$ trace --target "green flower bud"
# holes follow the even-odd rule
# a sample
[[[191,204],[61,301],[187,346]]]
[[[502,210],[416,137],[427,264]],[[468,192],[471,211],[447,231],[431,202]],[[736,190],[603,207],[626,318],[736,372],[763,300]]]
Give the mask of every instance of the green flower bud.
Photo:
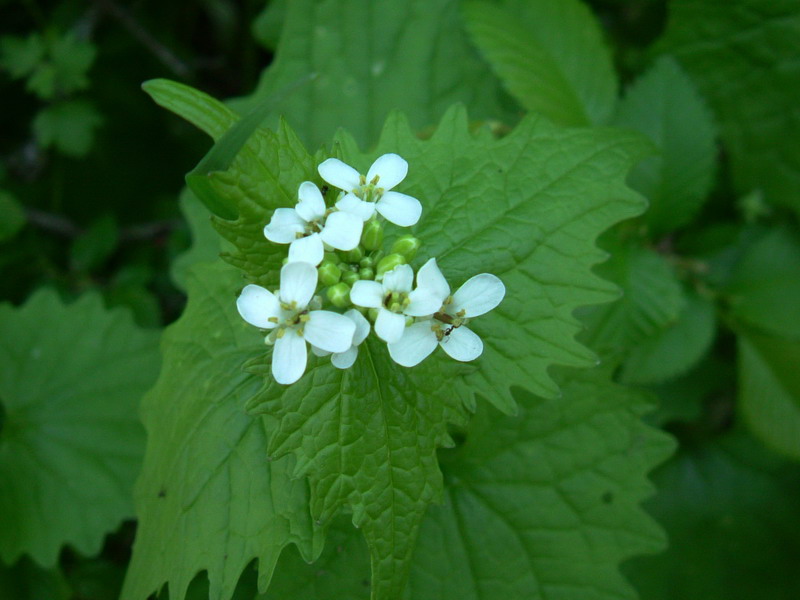
[[[378,308],[370,308],[368,312],[368,314],[370,321],[374,323],[377,319],[378,318],[379,310]]]
[[[342,273],[340,268],[335,264],[325,259],[318,268],[319,276],[319,281],[322,286],[332,286],[336,284],[340,281]]]
[[[365,280],[371,280],[375,278],[375,271],[370,267],[364,267],[359,270],[359,275],[360,279]]]
[[[384,230],[382,224],[377,219],[373,219],[365,224],[362,235],[361,242],[366,250],[375,250],[380,247],[383,241]]]
[[[356,283],[360,278],[358,273],[353,271],[344,271],[341,277],[341,281],[350,286]]]
[[[350,286],[343,282],[340,282],[328,288],[327,292],[327,296],[330,302],[336,307],[341,308],[345,308],[351,305],[350,296]]]
[[[399,254],[405,257],[406,261],[411,261],[416,256],[417,252],[421,246],[421,241],[417,238],[411,235],[403,235],[396,240],[393,244],[391,250],[392,253]]]
[[[359,263],[360,267],[364,268],[365,267],[373,267],[374,265],[374,259],[370,256],[366,256],[360,260]]]
[[[358,246],[352,250],[343,253],[343,257],[346,262],[353,264],[357,264],[364,256],[364,252],[362,246]]]
[[[339,256],[337,252],[325,252],[324,255],[324,261],[326,261],[331,262],[335,264],[339,264],[341,262],[341,258]]]
[[[384,257],[378,262],[376,276],[381,280],[384,274],[398,266],[406,263],[406,259],[403,255],[395,253],[396,254],[390,254]]]

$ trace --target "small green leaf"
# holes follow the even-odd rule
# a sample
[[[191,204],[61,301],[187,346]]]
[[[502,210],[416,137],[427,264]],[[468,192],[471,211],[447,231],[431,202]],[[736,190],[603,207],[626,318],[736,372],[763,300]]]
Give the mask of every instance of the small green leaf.
[[[716,318],[714,305],[707,299],[697,296],[689,297],[677,320],[633,348],[623,364],[621,381],[627,384],[650,384],[661,383],[685,373],[701,360],[710,347],[716,330]]]
[[[669,232],[689,223],[705,202],[714,177],[716,156],[715,133],[710,113],[688,77],[673,59],[666,57],[656,62],[653,67],[631,86],[620,105],[613,121],[615,125],[634,129],[648,136],[661,151],[660,155],[646,158],[633,170],[629,179],[630,185],[649,199],[650,206],[644,218],[655,236]]]
[[[43,39],[39,34],[32,33],[24,37],[8,36],[0,37],[0,66],[8,71],[12,79],[19,79],[27,76],[32,73],[45,57],[47,49]]]
[[[19,202],[15,196],[10,193],[0,189],[0,242],[1,242],[13,237],[24,225],[26,221],[25,215]]]
[[[740,330],[738,337],[739,361],[739,399],[741,412],[751,430],[767,445],[795,459],[800,459],[800,362],[800,341],[768,336],[752,331]]]
[[[79,38],[73,33],[69,33],[54,37],[50,43],[49,54],[58,79],[58,90],[63,94],[69,94],[86,88],[90,85],[87,74],[96,56],[96,47],[89,41]]]
[[[41,110],[36,116],[33,122],[33,130],[39,144],[44,148],[54,147],[67,156],[76,157],[81,157],[87,154],[93,145],[95,131],[103,122],[103,118],[90,102],[79,100],[72,100],[54,104]]]
[[[466,25],[473,40],[509,91],[526,110],[539,113],[559,124],[568,125],[602,124],[608,122],[616,103],[617,83],[610,56],[597,21],[587,7],[578,0],[504,0],[500,2],[481,1],[468,1],[464,6]]]
[[[734,268],[726,290],[733,318],[746,324],[777,336],[800,338],[800,267],[800,236],[795,230],[784,227],[779,227],[766,232],[747,247]]]
[[[670,15],[667,30],[659,49],[675,55],[696,83],[713,108],[721,135],[732,164],[731,171],[738,193],[744,195],[760,189],[768,201],[790,207],[800,214],[800,153],[796,142],[800,135],[800,121],[797,117],[797,99],[800,94],[800,64],[796,42],[800,34],[800,3],[795,0],[675,0],[669,4]]]
[[[0,557],[8,563],[27,553],[39,564],[48,567],[55,564],[61,547],[68,543],[83,554],[92,555],[100,550],[104,535],[133,513],[131,493],[144,448],[144,435],[137,415],[139,398],[154,380],[158,370],[157,333],[137,329],[126,312],[105,310],[98,295],[90,294],[65,307],[52,291],[38,292],[20,309],[0,304],[0,401],[6,413],[0,434],[0,514],[5,516],[0,523]]]
[[[144,600],[168,582],[171,600],[182,600],[191,581],[199,571],[207,569],[212,600],[229,599],[245,566],[253,559],[259,559],[259,586],[264,590],[283,546],[298,543],[306,560],[312,558],[314,529],[308,509],[308,485],[302,480],[291,481],[292,460],[267,461],[268,422],[245,414],[243,403],[259,389],[262,380],[242,372],[242,363],[263,349],[263,338],[237,315],[234,293],[242,282],[233,269],[218,263],[198,265],[187,273],[189,304],[180,319],[165,331],[163,342],[164,362],[159,380],[143,401],[142,417],[149,436],[142,473],[136,487],[136,512],[140,523],[122,595],[123,600]]]
[[[643,600],[794,600],[800,596],[800,580],[797,576],[797,558],[800,553],[800,467],[776,456],[740,430],[711,439],[683,445],[677,456],[654,473],[652,477],[660,492],[645,506],[667,531],[670,541],[668,549],[659,555],[639,558],[627,563],[623,569],[637,587]]]

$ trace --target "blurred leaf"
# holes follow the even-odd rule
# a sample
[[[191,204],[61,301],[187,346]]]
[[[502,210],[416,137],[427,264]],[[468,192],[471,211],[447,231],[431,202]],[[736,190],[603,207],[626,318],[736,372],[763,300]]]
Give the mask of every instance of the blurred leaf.
[[[164,359],[160,379],[143,400],[142,417],[149,436],[144,465],[136,489],[136,505],[139,522],[133,553],[122,594],[123,600],[144,600],[168,582],[171,600],[181,600],[198,571],[207,570],[210,583],[210,599],[231,598],[242,570],[254,557],[259,561],[259,585],[265,588],[283,546],[297,543],[308,560],[319,547],[319,542],[312,548],[312,539],[322,531],[312,523],[308,507],[308,482],[292,479],[292,459],[268,461],[266,420],[245,414],[243,403],[261,387],[261,379],[244,373],[241,366],[251,356],[262,351],[264,338],[242,320],[235,308],[235,291],[243,282],[234,270],[218,261],[215,265],[199,265],[188,274],[189,304],[180,319],[165,330],[163,345]]]
[[[755,189],[762,189],[768,201],[791,207],[800,214],[800,127],[797,99],[800,94],[800,2],[796,0],[675,0],[669,4],[670,16],[668,27],[660,48],[675,55],[696,83],[714,109],[721,136],[732,161],[731,172],[739,194],[746,194]]]
[[[57,87],[61,94],[69,94],[87,88],[89,84],[87,73],[93,62],[96,54],[96,48],[90,41],[79,39],[72,31],[62,35],[58,35],[52,38],[49,49],[50,57],[58,78]]]
[[[33,122],[33,130],[38,143],[44,148],[54,146],[63,154],[73,157],[81,157],[87,154],[91,148],[94,140],[94,132],[103,122],[103,118],[90,102],[79,100],[72,100],[54,104],[39,111]]]
[[[440,452],[446,486],[444,505],[432,505],[421,527],[407,597],[414,600],[493,600],[558,598],[588,600],[636,598],[636,594],[618,573],[618,562],[634,554],[653,552],[664,547],[665,539],[655,522],[637,506],[652,490],[646,473],[670,454],[674,445],[663,433],[641,423],[640,416],[652,407],[643,394],[610,383],[609,369],[593,369],[557,377],[565,394],[560,399],[544,400],[519,392],[520,413],[510,418],[480,404],[462,447]],[[307,600],[366,600],[367,555],[356,534],[334,524],[325,550],[318,561],[308,566],[291,550],[282,557],[264,600],[302,599]]]
[[[647,135],[661,151],[661,155],[645,158],[632,172],[629,179],[630,185],[649,199],[650,207],[643,217],[650,227],[654,236],[662,235],[689,223],[703,205],[711,188],[716,164],[715,133],[710,113],[686,74],[672,58],[666,57],[659,60],[629,88],[619,107],[613,122],[616,126],[631,128]]]
[[[608,261],[598,266],[595,271],[620,287],[621,298],[615,302],[582,310],[587,328],[583,338],[584,343],[601,353],[627,351],[669,325],[676,322],[686,303],[685,295],[672,267],[662,256],[652,250],[629,244],[614,243]]]
[[[288,0],[272,0],[267,3],[265,7],[253,24],[252,29],[254,38],[267,50],[274,51],[278,45],[288,10]]]
[[[138,418],[138,399],[154,380],[158,370],[157,334],[137,329],[126,312],[105,310],[97,294],[88,294],[66,307],[52,291],[38,291],[21,309],[0,304],[0,398],[6,414],[0,435],[0,516],[0,558],[11,563],[24,553],[46,568],[55,564],[62,545],[69,544],[86,556],[99,552],[105,534],[117,527],[122,519],[132,516],[132,489],[144,447],[144,436]]]
[[[661,555],[634,559],[623,568],[639,590],[642,598],[648,600],[794,600],[800,597],[800,580],[797,576],[797,558],[800,553],[800,468],[776,457],[739,430],[717,439],[683,446],[676,457],[652,475],[660,493],[645,506],[666,529],[670,539],[669,549]]]
[[[633,347],[623,364],[621,381],[627,384],[650,384],[661,383],[685,373],[702,359],[712,344],[716,328],[716,317],[714,304],[707,299],[692,295],[675,321]]]
[[[10,76],[14,79],[25,77],[32,73],[44,59],[47,49],[46,45],[41,36],[35,33],[31,33],[24,37],[12,36],[0,36],[0,66],[8,71]]]
[[[738,337],[739,361],[739,399],[741,412],[752,431],[767,445],[795,459],[800,459],[800,367],[800,341],[766,336],[752,331],[740,330]]]
[[[71,600],[73,596],[71,589],[61,572],[57,569],[43,569],[27,558],[22,558],[11,568],[0,563],[0,600]]]
[[[778,227],[765,232],[757,239],[744,247],[744,251],[733,269],[727,288],[732,316],[736,319],[777,336],[800,338],[800,237],[795,230],[784,227]]]
[[[118,226],[114,217],[109,215],[93,221],[91,226],[74,241],[70,249],[70,264],[71,268],[82,273],[94,271],[105,263],[117,247],[119,236]]]
[[[509,91],[526,110],[539,113],[559,124],[576,126],[605,123],[611,116],[616,102],[617,80],[603,34],[592,12],[580,0],[501,0],[500,2],[470,1],[464,5],[465,24],[473,40]]]
[[[464,103],[473,119],[498,119],[506,115],[501,104],[499,83],[470,46],[462,29],[458,0],[384,0],[377,4],[374,0],[294,0],[288,3],[280,40],[273,63],[264,71],[255,93],[230,103],[231,107],[243,114],[278,90],[302,77],[318,74],[313,82],[279,104],[265,124],[275,130],[280,115],[288,121],[308,148],[315,149],[328,142],[340,127],[348,130],[363,148],[376,142],[389,111],[396,109],[406,113],[415,129],[433,126],[454,102]]]
[[[1,242],[13,237],[24,225],[26,221],[25,215],[19,202],[15,196],[10,193],[0,189],[0,242]]]

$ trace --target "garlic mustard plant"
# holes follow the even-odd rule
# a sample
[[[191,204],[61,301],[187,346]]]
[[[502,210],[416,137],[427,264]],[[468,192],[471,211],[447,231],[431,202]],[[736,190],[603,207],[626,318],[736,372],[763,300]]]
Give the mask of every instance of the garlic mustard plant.
[[[351,250],[357,246],[362,235],[363,223],[357,216],[345,211],[332,211],[326,208],[324,198],[315,184],[307,181],[301,184],[298,191],[299,200],[295,208],[280,208],[276,209],[269,223],[264,229],[264,236],[273,243],[290,244],[288,262],[306,262],[315,266],[323,260],[325,245],[340,250]]]
[[[416,224],[422,212],[420,200],[390,190],[406,177],[409,164],[397,154],[384,154],[373,163],[365,177],[338,159],[327,159],[317,167],[322,179],[342,190],[332,208],[326,205],[325,197],[312,181],[300,183],[296,208],[276,208],[263,232],[271,242],[290,245],[280,276],[280,290],[274,294],[258,285],[246,285],[236,302],[240,313],[247,322],[269,332],[265,342],[273,344],[272,371],[277,382],[290,385],[303,375],[307,362],[306,341],[317,358],[331,355],[331,364],[338,369],[349,369],[358,358],[358,348],[374,329],[375,336],[387,343],[390,357],[401,366],[412,367],[428,357],[439,344],[454,360],[473,361],[483,352],[482,340],[466,326],[468,321],[498,306],[506,291],[498,277],[485,273],[471,278],[452,295],[434,257],[428,260],[416,275],[408,263],[415,258],[422,242],[411,234],[396,236],[388,252],[384,249],[384,223],[380,216],[397,226]],[[321,310],[324,300],[333,310]]]
[[[389,153],[381,156],[372,164],[366,176],[358,173],[354,168],[335,158],[328,159],[318,166],[318,170],[321,177],[331,185],[341,190],[345,194],[335,203],[338,209],[356,214],[366,221],[373,217],[376,211],[387,220],[399,226],[412,226],[418,222],[422,209],[420,202],[416,198],[391,190],[404,180],[408,171],[408,163],[397,154]]]
[[[470,319],[482,315],[496,307],[502,300],[505,294],[505,286],[499,278],[486,272],[475,276],[466,281],[451,297],[449,285],[438,267],[434,257],[417,272],[417,284],[441,300],[441,306],[431,317],[414,323],[407,328],[401,338],[388,345],[390,355],[394,361],[403,366],[414,367],[431,354],[438,344],[449,356],[459,361],[471,361],[480,356],[483,350],[483,343],[479,336],[466,326]]]
[[[298,380],[305,370],[307,362],[306,342],[317,348],[330,352],[346,352],[352,345],[356,325],[349,317],[329,311],[311,309],[316,303],[312,301],[317,285],[318,276],[315,267],[303,262],[287,263],[281,270],[279,291],[275,294],[257,285],[247,285],[242,291],[237,301],[238,311],[245,321],[261,329],[271,331],[265,340],[274,345],[272,360],[272,373],[278,383],[291,384]]]

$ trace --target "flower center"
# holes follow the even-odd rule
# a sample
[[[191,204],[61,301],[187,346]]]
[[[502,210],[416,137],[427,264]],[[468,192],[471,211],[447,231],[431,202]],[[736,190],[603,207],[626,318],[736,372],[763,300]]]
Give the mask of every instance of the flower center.
[[[465,315],[466,311],[462,308],[456,315],[452,315],[446,312],[440,311],[433,314],[434,321],[430,329],[436,334],[437,341],[441,342],[453,332],[457,328],[467,323],[468,320]],[[445,306],[450,303],[446,301]]]
[[[385,190],[382,188],[377,186],[380,176],[376,175],[368,184],[366,181],[366,177],[361,174],[361,184],[358,189],[354,190],[354,194],[363,201],[370,202],[377,202],[382,196]]]
[[[404,309],[409,305],[410,301],[408,294],[404,292],[390,291],[384,296],[383,305],[389,311],[396,313],[403,313]]]

